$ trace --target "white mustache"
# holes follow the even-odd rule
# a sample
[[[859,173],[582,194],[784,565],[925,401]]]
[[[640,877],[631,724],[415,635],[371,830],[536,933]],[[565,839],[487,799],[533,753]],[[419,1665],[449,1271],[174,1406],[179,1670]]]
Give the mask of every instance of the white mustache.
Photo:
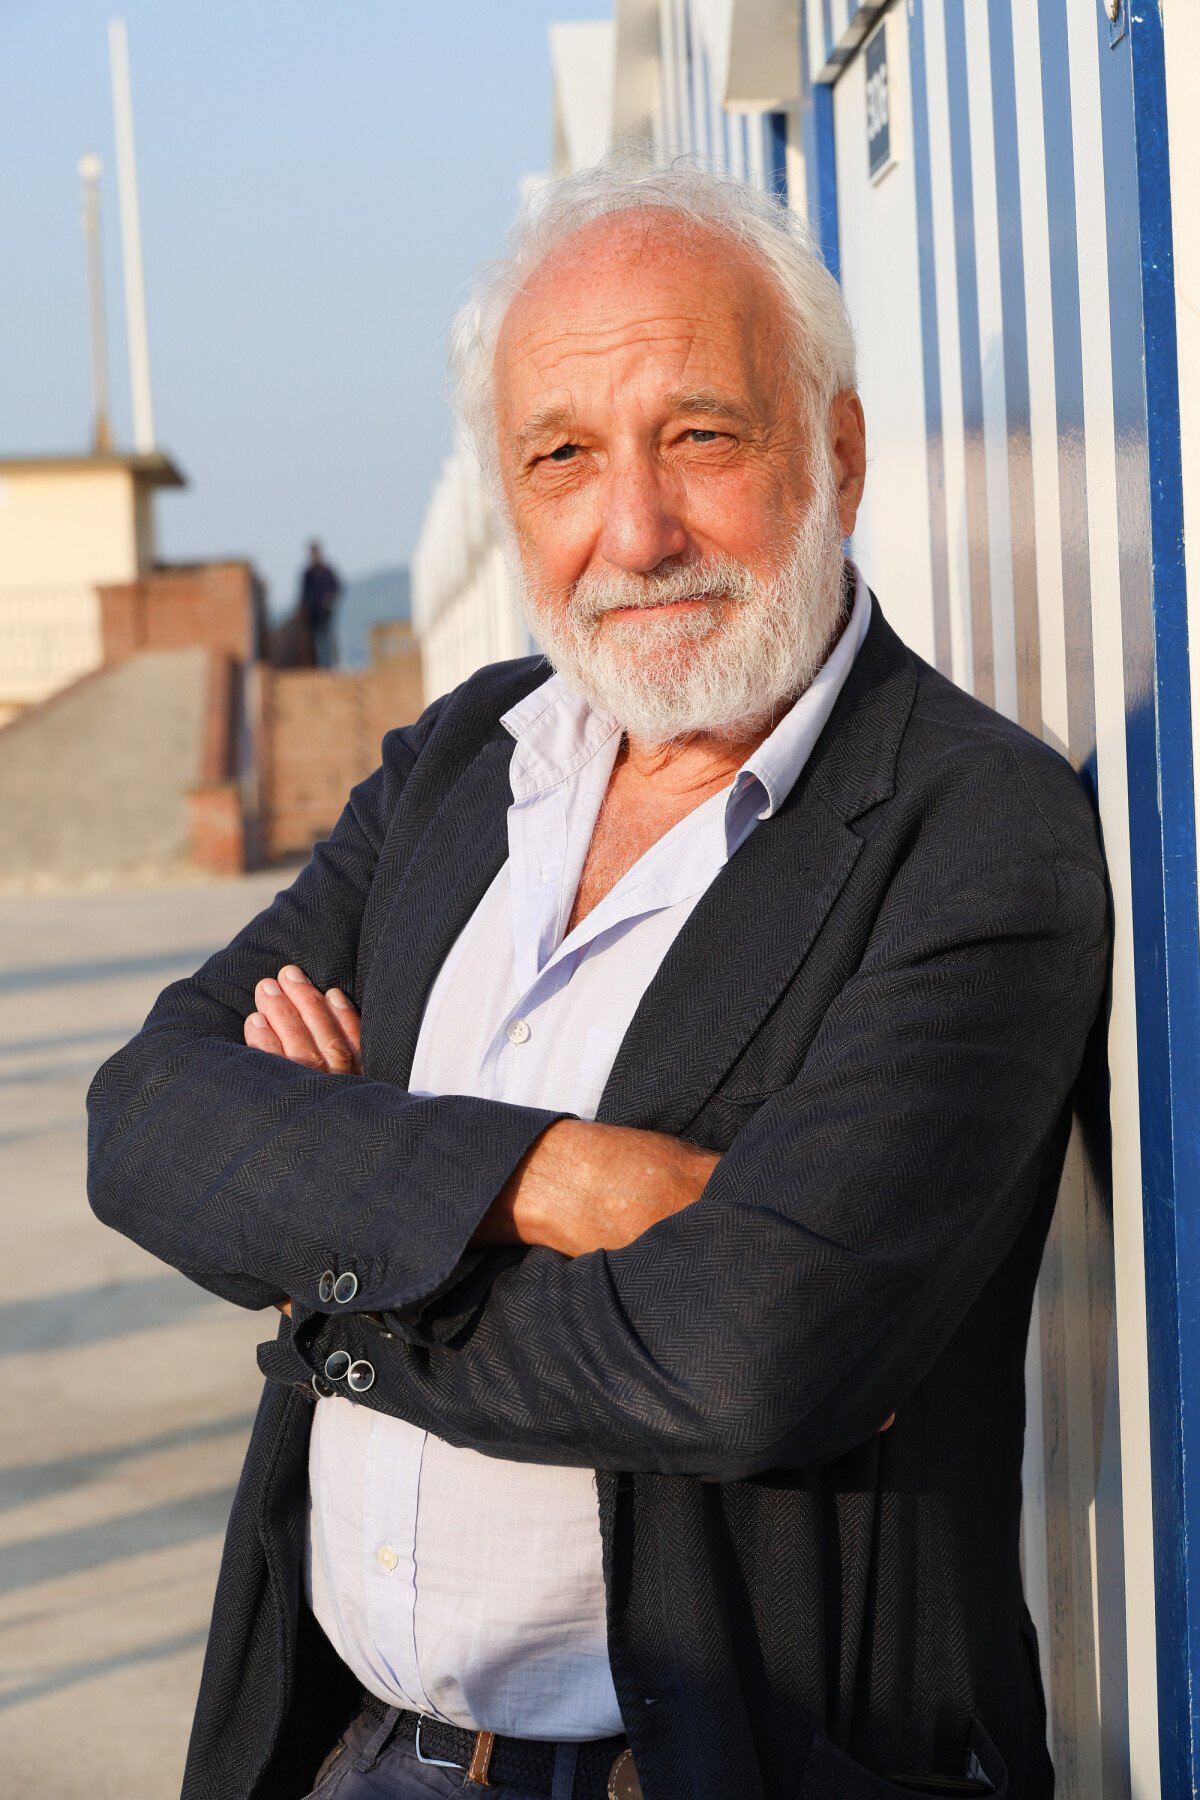
[[[659,575],[584,575],[574,586],[567,609],[577,623],[594,622],[610,611],[630,609],[646,609],[685,600],[719,598],[744,603],[754,599],[759,587],[750,571],[733,559],[724,557],[685,566]]]

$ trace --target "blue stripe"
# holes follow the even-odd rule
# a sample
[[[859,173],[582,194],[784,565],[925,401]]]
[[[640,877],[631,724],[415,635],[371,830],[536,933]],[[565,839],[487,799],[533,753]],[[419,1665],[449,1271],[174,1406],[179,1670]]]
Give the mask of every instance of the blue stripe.
[[[765,121],[767,186],[783,203],[787,203],[787,169],[786,165],[787,115],[782,112],[767,113]]]
[[[840,282],[840,253],[837,206],[833,89],[818,83],[813,92],[813,107],[817,185],[817,211],[819,244],[826,266]]]
[[[934,660],[941,673],[951,674],[947,521],[945,489],[943,418],[940,382],[938,306],[935,275],[924,26],[924,0],[916,0],[909,26],[910,72],[921,333],[929,504]]]
[[[1007,454],[1019,723],[1032,732],[1041,735],[1040,645],[1032,469],[1030,397],[1018,137],[1011,0],[988,0],[1003,346],[1007,423]]]
[[[834,41],[831,0],[822,0],[822,15],[824,52],[826,60],[831,57],[834,46]]]
[[[801,0],[799,31],[802,105],[801,122],[805,160],[808,224],[830,272],[840,280],[840,264],[837,217],[836,173],[832,89],[812,81],[808,58],[808,0]]]
[[[1051,302],[1057,410],[1061,555],[1067,667],[1068,747],[1072,761],[1085,775],[1093,768],[1096,744],[1091,614],[1091,586],[1083,406],[1083,369],[1079,303],[1075,176],[1070,83],[1064,0],[1038,0],[1051,280]]]
[[[972,170],[964,16],[961,8],[952,1],[944,7],[950,142],[950,166],[955,225],[959,349],[963,412],[966,522],[972,628],[973,691],[989,705],[995,701],[994,659],[992,638],[986,462]]]
[[[1097,43],[1102,105],[1115,419],[1122,470],[1118,499],[1146,1263],[1161,1776],[1164,1795],[1192,1793],[1200,1779],[1200,1726],[1196,1692],[1200,1670],[1200,1365],[1200,956],[1174,297],[1162,25],[1155,7],[1130,10],[1128,34],[1113,46],[1101,21]]]

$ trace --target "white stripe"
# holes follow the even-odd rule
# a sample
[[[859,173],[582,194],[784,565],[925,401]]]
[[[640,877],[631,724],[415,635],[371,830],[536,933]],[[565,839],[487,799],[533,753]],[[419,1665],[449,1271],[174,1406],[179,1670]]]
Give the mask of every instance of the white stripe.
[[[1173,240],[1180,393],[1185,562],[1188,598],[1193,752],[1198,837],[1200,833],[1200,236],[1193,224],[1200,215],[1200,112],[1193,100],[1195,72],[1200,66],[1200,10],[1192,0],[1169,0],[1164,9],[1165,55],[1173,221]]]
[[[831,8],[831,16],[833,39],[835,46],[841,42],[846,32],[849,22],[849,11],[848,0],[833,0]]]
[[[999,235],[988,19],[986,6],[967,6],[964,12],[981,365],[995,706],[1010,718],[1017,718],[1018,698],[1008,459],[1008,439]]]
[[[1014,0],[1013,39],[1024,48],[1015,58],[1017,130],[1029,371],[1035,555],[1037,573],[1043,729],[1062,747],[1067,741],[1065,649],[1059,533],[1058,453],[1050,291],[1049,244],[1041,99],[1037,0]],[[1051,1660],[1055,1623],[1050,1601],[1050,1569],[1046,1481],[1047,1459],[1046,1398],[1051,1371],[1042,1363],[1043,1282],[1035,1299],[1026,1364],[1027,1430],[1022,1480],[1024,1495],[1022,1541],[1026,1599],[1041,1643],[1049,1701],[1048,1737],[1051,1754],[1057,1763],[1054,1676]]]
[[[929,0],[926,9],[926,71],[935,271],[937,300],[947,524],[951,642],[951,671],[954,681],[968,692],[973,692],[972,632],[965,488],[965,459],[955,247],[956,236],[950,162],[951,154],[943,0]]]
[[[1062,749],[1068,742],[1068,722],[1065,629],[1062,575],[1057,423],[1048,216],[1037,0],[1013,0],[1014,59],[1029,376],[1035,553],[1039,609],[1040,677],[1044,735]]]
[[[825,63],[825,46],[823,20],[823,8],[820,0],[806,0],[808,33],[808,63],[810,80],[815,81]]]
[[[766,188],[766,164],[764,152],[765,122],[763,115],[751,115],[748,124],[748,156],[747,179],[759,188]]]
[[[1097,22],[1091,10],[1067,8],[1075,171],[1088,506],[1100,800],[1115,908],[1116,940],[1108,1063],[1118,1112],[1114,1120],[1114,1228],[1128,1621],[1129,1723],[1132,1791],[1141,1799],[1159,1794],[1154,1584],[1146,1575],[1153,1567],[1146,1303],[1132,944],[1133,940],[1117,499],[1118,457],[1114,419]]]
[[[660,59],[662,74],[662,148],[667,160],[677,155],[680,147],[679,106],[680,53],[675,34],[674,0],[659,0],[660,26]]]

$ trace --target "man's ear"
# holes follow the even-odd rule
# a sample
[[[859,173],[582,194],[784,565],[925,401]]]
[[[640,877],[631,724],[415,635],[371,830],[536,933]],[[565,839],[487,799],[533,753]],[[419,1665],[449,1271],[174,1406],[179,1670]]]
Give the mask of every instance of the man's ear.
[[[837,497],[838,514],[843,537],[848,539],[852,535],[865,484],[866,462],[865,419],[860,399],[855,390],[843,390],[834,396],[829,415],[830,451]]]

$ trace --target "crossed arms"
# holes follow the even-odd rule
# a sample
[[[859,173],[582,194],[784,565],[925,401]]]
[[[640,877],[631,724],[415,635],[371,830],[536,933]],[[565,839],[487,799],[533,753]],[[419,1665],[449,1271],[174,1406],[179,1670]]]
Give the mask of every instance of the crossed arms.
[[[300,880],[195,978],[166,990],[139,1036],[102,1069],[93,1087],[89,1192],[97,1214],[211,1290],[249,1307],[295,1298],[294,1343],[314,1370],[335,1347],[370,1356],[379,1377],[367,1400],[453,1442],[516,1459],[727,1478],[829,1458],[869,1438],[926,1372],[1024,1226],[1063,1149],[1063,1110],[1105,981],[1107,901],[1096,867],[1048,856],[956,869],[924,910],[907,904],[898,872],[859,965],[828,1007],[792,1081],[754,1111],[694,1194],[703,1166],[684,1146],[679,1188],[639,1179],[614,1245],[575,1253],[537,1241],[534,1185],[580,1125],[553,1131],[562,1115],[462,1096],[422,1097],[352,1071],[333,1074],[246,1048],[243,1034],[263,972],[296,960],[318,989],[358,992],[356,961],[366,898],[413,753],[402,739],[382,772],[362,786]],[[360,1288],[351,1310],[319,1303],[316,1283],[327,1267],[354,1270]],[[359,1313],[383,1314],[396,1335],[382,1339]]]
[[[718,1160],[717,1155],[662,1133],[563,1119],[552,1123],[522,1158],[470,1238],[474,1248],[508,1245],[542,1246],[568,1256],[625,1247],[655,1223],[697,1200]],[[246,1046],[287,1059],[302,1067],[328,1074],[361,1074],[361,1024],[353,1004],[339,987],[323,995],[296,964],[291,964],[255,985],[256,1011],[247,1018],[244,1031]]]

